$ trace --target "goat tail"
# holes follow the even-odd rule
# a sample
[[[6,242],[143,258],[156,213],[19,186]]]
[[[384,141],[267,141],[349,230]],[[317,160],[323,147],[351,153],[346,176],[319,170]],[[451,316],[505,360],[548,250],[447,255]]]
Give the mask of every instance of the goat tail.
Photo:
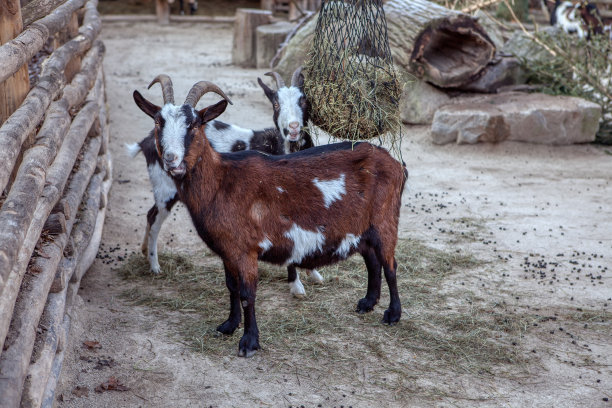
[[[135,143],[131,144],[126,143],[125,146],[126,150],[130,157],[134,158],[138,153],[142,151],[141,147],[140,147],[139,143]]]

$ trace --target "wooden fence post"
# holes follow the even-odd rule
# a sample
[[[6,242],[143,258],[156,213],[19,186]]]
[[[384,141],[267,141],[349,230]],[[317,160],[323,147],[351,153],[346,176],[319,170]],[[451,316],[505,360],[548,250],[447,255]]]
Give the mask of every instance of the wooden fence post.
[[[170,7],[167,0],[156,0],[156,11],[157,19],[159,24],[165,25],[169,24],[169,21]]]
[[[2,83],[0,83],[0,125],[20,106],[29,91],[30,87],[27,64],[24,64],[19,71]],[[19,0],[0,0],[0,46],[13,39],[21,33],[23,29],[21,10]]]
[[[270,11],[254,9],[238,8],[235,15],[232,56],[232,60],[233,64],[245,67],[256,67],[256,30],[260,25],[269,24],[273,13]]]

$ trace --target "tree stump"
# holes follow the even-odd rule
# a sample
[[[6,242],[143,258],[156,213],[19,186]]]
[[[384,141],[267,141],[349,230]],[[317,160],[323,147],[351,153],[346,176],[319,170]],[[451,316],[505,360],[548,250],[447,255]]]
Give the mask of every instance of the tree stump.
[[[277,51],[279,47],[284,41],[286,37],[294,28],[294,24],[286,22],[279,22],[277,23],[260,26],[256,29],[256,68],[270,68],[270,63]]]
[[[253,9],[237,8],[235,17],[233,41],[232,56],[232,63],[244,67],[256,67],[257,63],[256,38],[256,29],[262,25],[269,24],[272,16],[272,12],[263,10]]]
[[[0,124],[2,124],[22,103],[30,89],[30,87],[27,64],[24,64],[17,72],[0,84]],[[20,0],[0,0],[0,45],[8,42],[15,38],[22,32],[23,28],[20,4]]]
[[[427,81],[440,87],[457,87],[473,81],[495,55],[495,46],[483,28],[471,16],[451,10],[426,0],[389,0],[384,7],[387,18],[389,41],[395,62]]]

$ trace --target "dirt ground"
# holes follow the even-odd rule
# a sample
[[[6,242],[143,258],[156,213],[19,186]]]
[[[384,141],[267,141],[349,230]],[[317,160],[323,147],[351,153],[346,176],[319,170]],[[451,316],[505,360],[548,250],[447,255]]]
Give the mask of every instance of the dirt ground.
[[[139,253],[146,212],[153,202],[143,156],[130,160],[122,144],[141,140],[152,126],[152,121],[135,107],[131,94],[135,88],[154,101],[161,102],[159,87],[147,91],[146,86],[159,73],[171,74],[178,101],[196,80],[214,80],[235,102],[222,117],[225,121],[252,128],[271,127],[271,107],[255,81],[267,70],[241,69],[231,65],[231,25],[184,24],[162,27],[152,23],[105,23],[102,37],[106,45],[105,70],[111,122],[114,180],[100,256],[82,281],[79,302],[72,316],[72,329],[57,395],[57,407],[251,407],[255,406],[358,407],[389,406],[488,407],[612,407],[612,342],[610,318],[612,290],[612,206],[612,157],[604,146],[583,145],[556,147],[515,143],[435,146],[429,141],[427,127],[404,128],[403,156],[410,173],[401,214],[400,235],[446,251],[469,253],[484,261],[480,266],[452,274],[442,282],[443,291],[471,294],[492,303],[502,303],[514,311],[537,314],[541,318],[525,327],[520,341],[515,344],[525,363],[517,370],[496,370],[484,373],[436,369],[421,352],[399,343],[390,334],[376,353],[367,353],[359,343],[342,348],[346,361],[352,361],[355,375],[346,375],[332,361],[315,366],[300,353],[289,359],[290,350],[262,350],[250,359],[239,358],[234,351],[219,355],[196,352],[175,336],[176,322],[173,315],[130,304],[121,294],[126,284],[116,272],[132,252]],[[203,253],[204,246],[193,231],[184,207],[179,205],[162,229],[159,248],[190,256]],[[94,388],[108,379],[112,375],[130,390],[95,393]],[[413,304],[403,296],[404,312],[398,330],[408,330]],[[389,369],[380,356],[400,361],[402,370]],[[391,329],[379,324],[371,329],[384,336]],[[84,341],[98,341],[101,348],[87,350]],[[386,373],[401,386],[386,387]],[[384,310],[379,305],[373,313],[378,320]],[[279,298],[289,297],[288,289],[278,293]],[[278,308],[275,313],[282,322],[284,311]],[[342,313],[352,313],[353,302]],[[332,332],[323,340],[334,342]],[[299,307],[301,302],[292,300],[291,307]],[[237,348],[239,334],[232,336]]]

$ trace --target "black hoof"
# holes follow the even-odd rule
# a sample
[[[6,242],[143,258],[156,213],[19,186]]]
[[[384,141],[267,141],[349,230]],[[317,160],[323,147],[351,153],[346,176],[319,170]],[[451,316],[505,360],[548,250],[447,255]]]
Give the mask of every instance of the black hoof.
[[[401,314],[401,310],[395,310],[387,309],[384,313],[383,319],[382,322],[390,325],[393,325],[400,321]]]
[[[248,358],[253,356],[257,350],[261,349],[260,348],[257,336],[252,335],[248,335],[244,334],[239,343],[239,350],[238,354],[240,357],[244,357]]]
[[[225,322],[218,326],[216,330],[226,335],[232,335],[236,329],[239,325],[239,322],[233,322],[229,320],[226,320]]]
[[[356,309],[357,313],[362,314],[372,311],[377,302],[369,299],[367,297],[359,300]]]

